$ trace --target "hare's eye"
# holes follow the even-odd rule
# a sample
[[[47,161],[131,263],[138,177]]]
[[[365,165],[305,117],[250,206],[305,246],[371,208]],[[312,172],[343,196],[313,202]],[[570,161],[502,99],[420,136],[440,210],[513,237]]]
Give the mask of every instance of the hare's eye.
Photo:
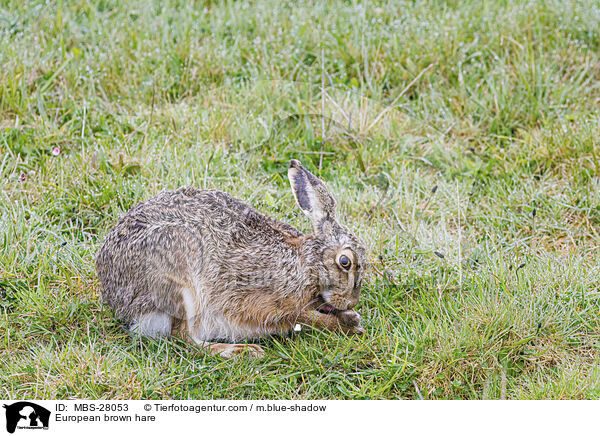
[[[350,259],[347,256],[343,255],[339,257],[339,263],[341,267],[347,270],[349,270],[351,263]]]

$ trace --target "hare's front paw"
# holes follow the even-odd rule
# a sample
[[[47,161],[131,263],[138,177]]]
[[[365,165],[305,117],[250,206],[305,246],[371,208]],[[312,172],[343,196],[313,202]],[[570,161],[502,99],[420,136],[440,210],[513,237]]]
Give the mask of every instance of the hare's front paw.
[[[361,319],[360,315],[356,311],[352,310],[345,310],[337,313],[337,316],[341,324],[348,327],[356,327],[360,325]]]
[[[338,321],[339,319],[341,329],[347,334],[363,334],[365,331],[360,324],[361,323],[361,319],[360,315],[356,312],[352,310],[345,310],[337,313]]]

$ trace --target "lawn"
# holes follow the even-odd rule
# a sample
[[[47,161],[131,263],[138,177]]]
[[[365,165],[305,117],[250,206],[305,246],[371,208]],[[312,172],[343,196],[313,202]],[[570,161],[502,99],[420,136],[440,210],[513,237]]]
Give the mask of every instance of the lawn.
[[[271,0],[217,2],[104,0],[44,1],[0,0],[0,398],[86,399],[463,399],[600,398],[600,116],[600,3],[555,1],[296,2]],[[285,173],[292,157],[324,179],[338,200],[340,219],[366,243],[372,265],[358,307],[367,333],[359,338],[307,329],[292,337],[266,339],[264,359],[214,358],[180,341],[131,338],[101,302],[94,267],[95,255],[107,232],[130,207],[162,191],[185,185],[226,190],[264,212],[309,232],[310,224],[296,205]]]

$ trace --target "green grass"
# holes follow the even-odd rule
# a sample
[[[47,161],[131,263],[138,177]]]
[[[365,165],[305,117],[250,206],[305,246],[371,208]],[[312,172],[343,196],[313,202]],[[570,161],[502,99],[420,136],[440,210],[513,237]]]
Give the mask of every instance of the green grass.
[[[1,398],[204,399],[447,398],[454,399],[599,398],[600,276],[600,113],[600,5],[597,1],[358,2],[335,0],[300,5],[272,0],[225,2],[166,1],[142,7],[135,1],[90,0],[37,2],[4,0],[0,2],[0,392]],[[93,262],[105,234],[128,208],[164,190],[186,184],[229,191],[265,212],[308,231],[309,225],[295,206],[285,174],[289,158],[297,158],[323,178],[338,198],[341,218],[366,242],[374,266],[358,306],[367,334],[359,338],[314,331],[265,342],[266,358],[257,360],[213,358],[180,342],[130,339],[100,300]],[[330,98],[321,99],[322,79]]]

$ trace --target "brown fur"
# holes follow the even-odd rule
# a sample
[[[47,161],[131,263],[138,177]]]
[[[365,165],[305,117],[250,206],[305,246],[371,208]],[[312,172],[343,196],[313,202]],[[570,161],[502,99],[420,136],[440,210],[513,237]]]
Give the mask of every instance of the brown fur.
[[[240,341],[288,332],[298,323],[350,333],[361,332],[360,317],[352,309],[358,302],[363,271],[366,262],[364,245],[335,220],[335,201],[323,183],[293,159],[288,174],[294,194],[301,208],[312,220],[313,232],[305,235],[293,227],[265,215],[224,192],[186,187],[163,193],[131,209],[109,233],[97,257],[96,264],[103,300],[135,332],[152,336],[182,335],[211,352],[229,357],[244,349],[241,344],[216,344],[209,341]],[[350,269],[345,270],[336,261],[341,252],[353,261]],[[334,310],[331,314],[319,313],[317,309],[332,306]],[[252,354],[262,354],[260,348],[253,345],[249,348]]]

